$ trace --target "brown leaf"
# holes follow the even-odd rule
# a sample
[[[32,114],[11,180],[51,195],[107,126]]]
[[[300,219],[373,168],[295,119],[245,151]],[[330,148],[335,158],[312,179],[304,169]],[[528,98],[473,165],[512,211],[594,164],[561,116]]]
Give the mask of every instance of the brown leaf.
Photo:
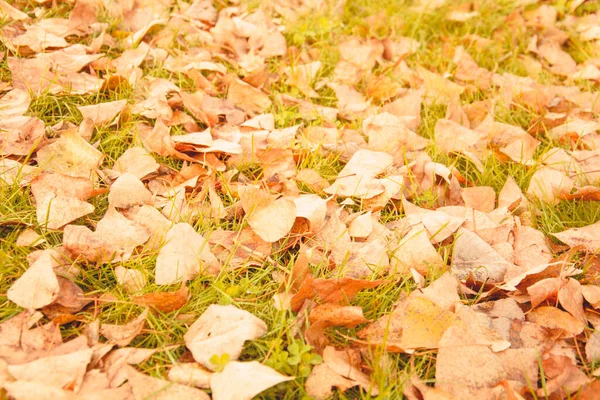
[[[76,392],[79,388],[83,380],[87,367],[91,360],[93,352],[92,348],[61,355],[53,355],[41,358],[25,364],[8,366],[9,373],[18,380],[40,383],[57,388],[71,388]]]
[[[9,118],[0,124],[0,130],[3,131],[0,137],[0,154],[5,155],[9,155],[26,156],[31,154],[44,144],[46,140],[45,133],[45,127],[43,122],[37,118],[21,116],[14,116]]]
[[[109,340],[109,343],[114,344],[120,347],[125,347],[138,335],[139,335],[144,327],[148,313],[148,308],[146,308],[140,315],[131,321],[123,325],[105,324],[101,324],[100,329],[100,333]]]
[[[460,279],[464,279],[472,272],[476,279],[481,282],[489,281],[498,283],[503,281],[507,270],[511,268],[511,264],[502,257],[496,250],[474,233],[462,228],[457,233],[457,239],[455,240],[454,249],[452,260],[452,272]]]
[[[210,396],[205,393],[204,391],[187,386],[156,378],[145,375],[139,372],[132,367],[126,366],[126,374],[134,396],[135,400],[140,400],[150,398],[158,400],[173,400],[186,398],[204,400],[210,400]]]
[[[546,167],[542,167],[533,174],[527,191],[527,195],[538,199],[543,202],[553,205],[558,204],[560,197],[570,192],[574,185],[573,181],[563,173],[557,170]]]
[[[558,290],[558,300],[561,306],[575,318],[579,320],[585,327],[587,324],[587,320],[584,312],[583,303],[582,287],[577,279],[569,278],[563,286]]]
[[[165,239],[167,243],[161,248],[156,261],[156,268],[155,279],[157,284],[162,285],[175,283],[182,280],[185,281],[192,279],[199,274],[206,272],[214,274],[221,268],[216,257],[211,252],[207,241],[204,237],[194,230],[192,226],[187,223],[177,223],[168,232]]]
[[[130,258],[134,248],[143,244],[150,238],[150,231],[142,225],[129,220],[119,213],[114,208],[110,208],[102,219],[98,222],[95,233],[84,226],[67,225],[64,230],[63,241],[65,249],[75,258],[80,257],[88,261],[105,263],[111,261],[126,260]]]
[[[174,382],[189,386],[193,386],[204,389],[209,389],[211,380],[213,373],[196,363],[187,362],[185,363],[178,363],[173,365],[168,374],[168,380]]]
[[[124,109],[127,104],[127,100],[120,100],[116,101],[77,107],[84,119],[90,119],[96,126],[109,125],[114,124],[117,117]]]
[[[12,84],[14,88],[33,93],[36,96],[47,90],[55,93],[60,90],[57,86],[56,81],[58,80],[55,74],[51,70],[51,61],[44,57],[34,58],[27,58],[7,57],[7,63],[12,75]],[[39,41],[39,36],[33,39]]]
[[[28,15],[13,7],[10,4],[3,0],[0,0],[0,12],[7,17],[18,21],[28,19],[29,17]]]
[[[311,276],[303,281],[298,291],[291,300],[291,307],[293,311],[297,311],[306,299],[315,299],[322,303],[329,303],[343,305],[348,305],[359,291],[376,287],[387,282],[386,280],[374,280],[374,281],[349,278],[329,279],[315,279]]]
[[[337,387],[342,393],[352,387],[359,386],[368,393],[373,396],[377,396],[379,392],[377,388],[371,381],[370,377],[363,372],[351,363],[350,350],[337,351],[334,347],[328,346],[323,350],[323,363],[313,368],[305,384],[306,391],[312,398],[319,399],[326,399],[331,397],[333,393],[332,388]]]
[[[152,194],[146,188],[142,182],[135,175],[128,173],[124,173],[111,185],[108,197],[109,206],[117,208],[127,208],[138,205],[151,204],[152,202]]]
[[[70,176],[90,179],[101,163],[103,158],[103,154],[92,146],[81,137],[76,131],[68,130],[63,133],[58,140],[44,147],[37,152],[37,161],[41,169]]]
[[[363,130],[370,142],[368,146],[369,150],[386,152],[396,157],[404,152],[422,150],[429,144],[428,140],[418,135],[405,126],[400,118],[392,114],[386,112],[367,118],[363,123]]]
[[[600,229],[600,222],[597,223],[579,228],[574,228],[568,229],[562,232],[554,233],[552,235],[571,247],[581,246],[586,252],[595,253],[600,249],[600,238],[597,231]]]
[[[534,308],[543,302],[549,299],[555,301],[558,295],[559,290],[565,283],[562,278],[546,278],[548,279],[543,279],[535,283],[527,288],[527,292],[531,298],[531,307]]]
[[[31,190],[35,200],[38,223],[45,225],[51,229],[59,229],[70,222],[94,211],[95,207],[85,201],[95,194],[92,183],[89,179],[58,174],[42,174],[31,181]]]
[[[34,309],[42,308],[57,299],[60,289],[59,283],[53,269],[53,264],[48,257],[43,257],[33,263],[25,272],[7,291],[7,298],[22,308]]]
[[[227,99],[250,115],[253,116],[262,112],[271,106],[272,102],[266,94],[246,83],[238,79],[233,78],[229,84],[227,95]]]
[[[215,366],[210,360],[213,355],[229,354],[231,360],[237,360],[241,354],[245,341],[257,339],[268,331],[264,322],[250,313],[232,306],[223,306],[212,304],[190,327],[184,337],[186,345],[198,363],[211,370],[215,370]]]
[[[427,233],[424,229],[414,228],[404,236],[400,241],[397,248],[393,250],[390,261],[391,261],[392,269],[393,273],[406,274],[412,267],[421,274],[425,276],[429,274],[430,269],[437,269],[444,266],[444,261],[431,243]]]
[[[402,329],[402,334],[399,345],[403,349],[408,350],[420,348],[437,348],[442,337],[448,328],[459,324],[459,320],[452,312],[443,309],[435,303],[427,298],[423,297],[414,297],[408,301],[404,309],[400,325]]]
[[[178,310],[186,304],[187,304],[189,297],[189,289],[183,284],[180,289],[174,292],[164,292],[148,293],[144,295],[135,297],[132,299],[135,304],[146,306],[163,313],[169,313]]]
[[[79,311],[92,301],[91,299],[86,299],[82,289],[72,281],[61,276],[56,276],[59,284],[59,292],[57,298],[49,305],[42,308],[42,312],[49,318],[53,318],[58,317],[64,314],[73,314]]]
[[[387,153],[367,150],[358,150],[340,172],[336,180],[330,187],[323,190],[329,194],[347,197],[370,198],[382,193],[385,189],[381,179],[375,178],[382,173],[393,163],[393,157]]]
[[[290,231],[296,218],[296,206],[294,202],[286,198],[282,198],[276,200],[270,204],[254,209],[247,218],[249,224],[257,235],[267,242],[274,242],[286,236]]]
[[[156,172],[160,166],[146,150],[140,147],[131,147],[124,152],[116,161],[111,171],[116,174],[121,174],[128,173],[132,174],[141,180]]]
[[[557,308],[548,306],[540,307],[527,314],[527,320],[546,328],[555,329],[562,331],[565,337],[572,337],[578,335],[583,331],[584,327],[583,323],[566,312],[562,311]]]
[[[212,375],[210,384],[214,400],[231,400],[235,399],[244,400],[251,400],[255,396],[265,390],[280,383],[295,379],[295,377],[290,377],[283,375],[276,371],[255,361],[247,362],[239,362],[233,361],[228,363],[222,371]]]

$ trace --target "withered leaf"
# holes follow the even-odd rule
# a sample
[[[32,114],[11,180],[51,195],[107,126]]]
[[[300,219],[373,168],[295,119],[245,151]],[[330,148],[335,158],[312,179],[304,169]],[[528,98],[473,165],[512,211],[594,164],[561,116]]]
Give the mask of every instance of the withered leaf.
[[[169,313],[177,310],[187,304],[189,297],[189,289],[183,284],[180,289],[174,292],[164,292],[148,293],[144,295],[135,297],[133,298],[133,302],[140,305],[150,307],[151,310],[156,310],[163,313]]]

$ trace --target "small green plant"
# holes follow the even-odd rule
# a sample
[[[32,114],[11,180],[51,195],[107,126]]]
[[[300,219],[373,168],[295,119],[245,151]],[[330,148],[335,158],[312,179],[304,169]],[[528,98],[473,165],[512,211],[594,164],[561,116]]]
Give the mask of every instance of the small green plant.
[[[215,354],[208,360],[215,366],[214,370],[217,372],[222,372],[226,365],[229,363],[230,359],[230,355],[228,353],[224,353],[220,355]]]
[[[322,357],[312,351],[313,347],[298,340],[294,340],[291,344],[287,346],[287,350],[283,350],[283,343],[282,339],[278,338],[271,342],[271,347],[275,349],[271,357],[264,363],[267,365],[285,374],[292,375],[299,377],[307,377],[314,366],[322,363]]]

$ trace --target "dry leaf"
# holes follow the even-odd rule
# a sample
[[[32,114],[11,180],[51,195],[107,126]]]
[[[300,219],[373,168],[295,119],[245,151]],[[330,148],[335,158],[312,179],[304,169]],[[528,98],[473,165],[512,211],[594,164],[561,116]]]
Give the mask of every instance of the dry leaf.
[[[83,380],[87,367],[91,360],[93,352],[91,349],[86,349],[74,352],[68,354],[44,357],[26,364],[16,365],[10,365],[8,369],[11,375],[20,381],[26,381],[39,383],[58,388],[72,388],[76,393]]]
[[[114,272],[115,276],[118,284],[124,287],[127,292],[133,293],[142,290],[146,286],[147,282],[146,277],[142,271],[131,269],[124,268],[123,266],[116,266]]]
[[[234,78],[230,82],[227,93],[227,99],[250,115],[253,116],[261,113],[271,106],[272,102],[266,94],[259,90],[244,82]]]
[[[130,258],[135,248],[145,243],[150,238],[150,233],[148,229],[137,223],[129,220],[119,213],[113,208],[109,208],[107,212],[101,220],[97,224],[95,233],[83,226],[67,225],[64,230],[63,242],[65,248],[74,258],[81,257],[88,261],[105,263],[111,261],[122,261]]]
[[[290,231],[296,218],[296,206],[293,201],[285,198],[281,198],[276,200],[270,204],[254,209],[248,217],[248,223],[257,235],[267,242],[274,242],[286,236]]]
[[[432,244],[427,233],[423,229],[413,228],[410,232],[406,234],[398,244],[398,246],[393,252],[391,256],[392,272],[403,274],[409,271],[410,268],[415,268],[421,275],[428,275],[430,268],[433,269],[441,268],[444,264],[443,260]]]
[[[58,229],[72,221],[93,212],[95,207],[85,201],[95,194],[92,183],[89,179],[74,177],[58,174],[42,174],[31,181],[31,190],[35,200],[36,206],[36,212],[38,223],[46,226],[51,229]]]
[[[323,352],[323,363],[314,367],[305,384],[306,391],[313,399],[325,399],[330,398],[333,394],[333,388],[337,387],[342,393],[353,387],[359,386],[368,393],[373,396],[377,396],[379,392],[374,386],[367,375],[351,364],[349,352],[345,351],[338,351],[334,348],[328,345]]]
[[[141,400],[150,398],[158,400],[173,400],[186,398],[204,400],[210,400],[210,396],[203,391],[186,385],[183,385],[145,375],[139,372],[132,367],[126,365],[126,371],[127,377],[133,393],[134,400]]]
[[[97,170],[101,163],[103,158],[103,154],[92,146],[86,141],[75,131],[70,130],[64,132],[58,140],[44,147],[37,152],[37,161],[39,166],[44,170],[74,177],[79,177],[89,179],[93,176],[93,172]]]
[[[84,119],[90,119],[96,126],[109,125],[114,124],[117,117],[124,109],[127,104],[127,100],[119,100],[111,102],[102,103],[86,106],[78,106],[77,108],[81,113]]]
[[[186,223],[177,223],[168,232],[165,239],[166,243],[161,249],[157,258],[155,279],[157,284],[162,285],[175,283],[179,281],[186,281],[192,279],[199,274],[206,272],[215,274],[219,269],[219,263],[215,256],[211,253],[207,240],[194,230],[192,226]]]
[[[0,124],[0,131],[2,134],[0,137],[0,155],[6,155],[28,156],[36,151],[39,147],[45,143],[45,127],[43,122],[37,118],[21,116],[9,116],[5,122]]]
[[[151,204],[152,202],[152,194],[146,188],[142,182],[135,175],[128,173],[124,173],[111,185],[108,197],[109,206],[117,208],[127,208],[138,205]]]
[[[527,320],[543,327],[560,330],[562,331],[565,337],[571,337],[580,334],[584,328],[584,324],[566,312],[554,307],[547,306],[543,307],[539,307],[527,314]]]
[[[222,306],[213,304],[191,325],[184,337],[186,345],[198,363],[211,370],[215,370],[215,366],[209,360],[215,355],[219,356],[227,352],[231,360],[237,360],[241,354],[245,341],[257,339],[268,331],[264,322],[250,313],[232,306]]]
[[[153,310],[156,310],[163,313],[169,313],[178,310],[186,304],[187,304],[189,297],[189,290],[184,284],[180,289],[174,292],[166,292],[148,293],[144,295],[133,298],[133,302],[140,305],[149,307]]]
[[[210,384],[214,400],[250,400],[255,396],[265,390],[280,383],[292,380],[295,377],[287,377],[268,367],[263,365],[256,361],[248,362],[240,362],[232,361],[227,364],[222,372],[216,373],[212,375]]]
[[[213,373],[196,363],[179,363],[174,365],[169,371],[167,380],[189,386],[193,386],[204,389],[209,389],[211,380]]]
[[[591,253],[596,253],[600,248],[600,239],[598,239],[597,230],[600,229],[600,222],[579,228],[573,228],[560,232],[552,234],[554,236],[571,247],[579,247]]]
[[[455,240],[454,249],[452,260],[452,272],[460,279],[466,279],[472,273],[477,280],[481,282],[488,281],[494,283],[502,282],[507,271],[511,268],[511,264],[502,257],[495,249],[474,233],[462,228],[457,233],[457,239]]]
[[[432,301],[424,297],[416,297],[409,300],[404,309],[400,325],[402,329],[402,334],[399,345],[403,349],[408,350],[420,348],[437,348],[442,337],[449,327],[459,324],[459,320],[452,312],[443,309]]]
[[[21,307],[31,309],[37,309],[52,303],[58,296],[60,288],[59,283],[53,269],[53,262],[47,257],[42,257],[32,264],[25,272],[8,290],[6,295],[9,300]]]
[[[386,153],[367,150],[358,150],[352,157],[339,174],[335,182],[328,188],[324,189],[325,193],[346,197],[370,198],[382,193],[385,189],[380,179],[375,178],[382,173],[393,163],[393,157]]]
[[[8,3],[3,0],[0,0],[0,13],[1,13],[7,17],[18,21],[28,19],[29,17],[28,15],[13,7]]]
[[[30,247],[42,244],[46,242],[44,238],[35,231],[31,229],[26,229],[19,235],[15,243],[16,246],[23,247]]]
[[[140,315],[128,323],[123,325],[105,324],[101,324],[100,328],[100,332],[104,337],[108,339],[109,343],[114,344],[120,347],[126,347],[136,336],[140,334],[145,324],[148,313],[148,307]]]
[[[126,150],[116,161],[113,167],[110,171],[120,175],[121,174],[128,173],[133,175],[142,180],[152,174],[157,172],[159,165],[147,151],[140,147],[133,147]]]
[[[543,202],[553,205],[558,204],[560,196],[569,194],[572,189],[574,184],[572,180],[560,171],[547,167],[543,167],[536,171],[532,177],[527,191],[527,195],[538,199]]]

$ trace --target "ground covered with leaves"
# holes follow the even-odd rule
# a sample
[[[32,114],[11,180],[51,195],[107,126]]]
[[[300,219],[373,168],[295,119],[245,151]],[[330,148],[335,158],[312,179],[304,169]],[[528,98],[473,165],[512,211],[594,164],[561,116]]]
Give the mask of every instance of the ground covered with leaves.
[[[600,6],[597,1],[569,0],[542,3],[535,0],[468,1],[292,0],[247,1],[205,0],[0,0],[0,398],[29,399],[293,399],[364,398],[453,399],[598,399],[600,387],[600,229]]]

